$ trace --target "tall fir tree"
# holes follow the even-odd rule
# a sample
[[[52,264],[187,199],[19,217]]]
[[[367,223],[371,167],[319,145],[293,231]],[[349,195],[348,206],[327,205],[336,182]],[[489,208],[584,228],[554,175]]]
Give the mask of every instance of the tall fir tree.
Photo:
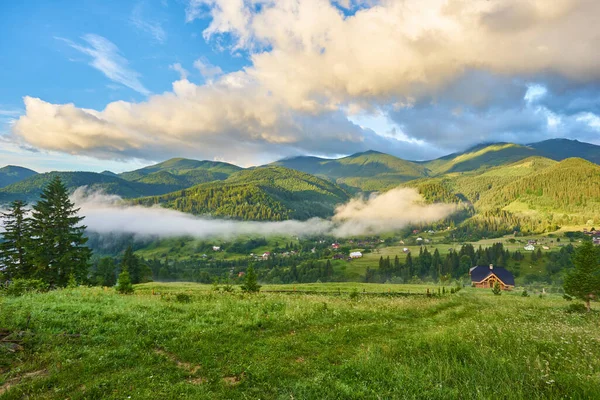
[[[564,289],[567,294],[584,301],[588,312],[590,311],[591,307],[590,303],[591,299],[596,298],[600,295],[600,251],[591,242],[587,241],[578,247],[573,256],[573,262],[575,266],[567,275],[564,281]]]
[[[6,281],[16,278],[31,278],[34,270],[27,252],[28,242],[30,239],[30,221],[27,217],[26,203],[20,200],[12,201],[6,213],[1,214],[5,231],[2,235],[4,240],[0,245],[0,262],[3,267],[0,273]]]
[[[84,218],[77,215],[78,210],[69,199],[67,190],[59,177],[55,177],[44,189],[38,202],[34,205],[31,220],[31,237],[28,253],[32,255],[32,260],[35,267],[35,276],[49,284],[61,287],[65,287],[68,283],[71,273],[79,283],[87,279],[91,251],[86,245],[87,239],[84,235],[85,226],[79,224]]]

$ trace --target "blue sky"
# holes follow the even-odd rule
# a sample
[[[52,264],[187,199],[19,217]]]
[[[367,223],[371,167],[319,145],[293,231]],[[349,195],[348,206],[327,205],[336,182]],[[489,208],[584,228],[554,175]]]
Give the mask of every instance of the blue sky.
[[[445,0],[370,1],[364,0],[253,0],[55,1],[28,0],[0,3],[0,164],[18,164],[38,170],[127,170],[175,156],[228,161],[242,165],[254,165],[301,153],[333,157],[374,148],[410,159],[432,158],[482,142],[505,141],[528,143],[558,136],[600,144],[600,58],[596,49],[600,29],[594,18],[600,11],[599,1],[560,0],[549,4],[539,0],[508,0],[503,3],[456,1],[450,9]]]

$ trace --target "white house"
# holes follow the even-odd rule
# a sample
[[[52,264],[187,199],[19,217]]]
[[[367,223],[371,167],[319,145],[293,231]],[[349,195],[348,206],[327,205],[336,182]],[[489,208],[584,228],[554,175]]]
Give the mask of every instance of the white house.
[[[219,251],[221,250],[220,246],[214,246],[212,247],[213,251]]]
[[[525,246],[524,249],[528,251],[534,251],[535,249],[535,247],[531,244],[529,244]]]
[[[357,251],[358,252],[351,252],[350,254],[350,258],[360,258],[362,257],[362,253]]]
[[[407,254],[411,252],[410,251],[408,248],[404,247],[403,250],[403,252]]]

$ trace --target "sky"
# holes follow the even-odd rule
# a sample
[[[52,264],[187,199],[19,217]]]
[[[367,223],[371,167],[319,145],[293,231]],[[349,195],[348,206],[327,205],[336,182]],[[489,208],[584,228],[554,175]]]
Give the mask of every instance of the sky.
[[[257,165],[296,155],[340,156],[373,149],[411,160],[431,159],[484,142],[509,141],[523,144],[560,137],[600,144],[600,28],[600,2],[596,0],[335,0],[53,0],[0,1],[0,164],[17,164],[41,171],[57,170],[124,171],[173,157],[227,161],[243,166]]]

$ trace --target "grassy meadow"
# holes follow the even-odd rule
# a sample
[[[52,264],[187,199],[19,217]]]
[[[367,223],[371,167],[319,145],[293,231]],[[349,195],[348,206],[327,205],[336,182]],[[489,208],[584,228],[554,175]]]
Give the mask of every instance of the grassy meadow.
[[[597,314],[567,313],[568,303],[557,295],[521,297],[519,291],[493,296],[489,290],[465,289],[455,294],[431,298],[423,296],[396,297],[368,296],[361,292],[409,289],[400,285],[310,284],[298,288],[324,291],[319,294],[260,293],[255,295],[215,292],[208,285],[155,283],[137,286],[135,295],[118,295],[113,289],[81,288],[1,298],[0,328],[13,333],[7,337],[20,340],[20,350],[0,345],[0,399],[169,399],[174,398],[211,399],[416,398],[420,399],[477,398],[533,399],[550,398],[600,398],[600,319]],[[424,288],[413,285],[410,289],[422,293]],[[277,285],[263,290],[281,289]]]

